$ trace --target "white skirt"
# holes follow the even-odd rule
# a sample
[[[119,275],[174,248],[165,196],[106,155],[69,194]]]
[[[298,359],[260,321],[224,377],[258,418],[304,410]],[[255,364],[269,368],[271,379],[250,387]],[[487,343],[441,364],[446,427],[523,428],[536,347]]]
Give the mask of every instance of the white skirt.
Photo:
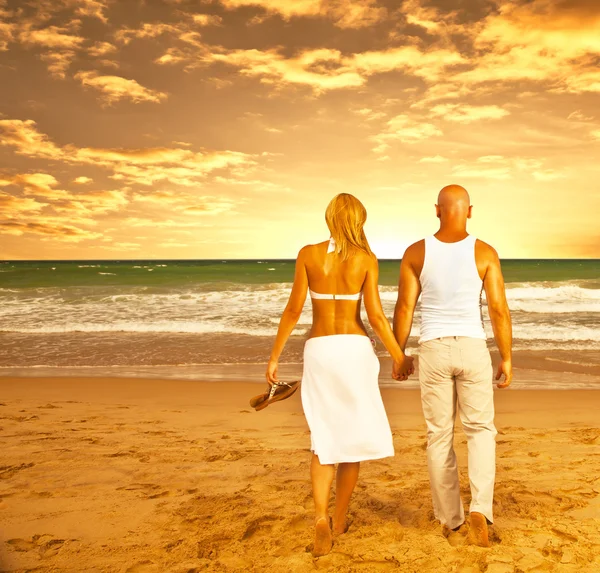
[[[303,376],[301,386],[301,395],[304,412],[311,432],[311,449],[319,458],[320,464],[329,464],[377,459],[394,455],[393,440],[378,384],[380,364],[368,337],[354,334],[342,334],[311,338],[305,343]]]

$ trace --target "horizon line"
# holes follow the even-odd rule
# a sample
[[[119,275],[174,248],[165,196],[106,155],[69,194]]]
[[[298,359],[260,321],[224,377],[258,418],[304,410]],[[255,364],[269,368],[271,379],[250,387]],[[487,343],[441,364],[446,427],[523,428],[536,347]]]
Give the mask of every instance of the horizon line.
[[[53,262],[57,263],[62,262],[102,262],[167,261],[177,262],[184,261],[206,261],[217,262],[221,261],[244,262],[252,261],[253,262],[265,260],[266,261],[295,261],[297,258],[276,258],[265,257],[261,258],[178,258],[174,259],[164,258],[134,258],[130,259],[126,258],[98,259],[0,259],[0,264],[4,263],[21,262],[31,262],[40,263]],[[554,261],[600,261],[600,257],[577,257],[573,258],[561,257],[534,257],[530,258],[518,257],[508,257],[499,259],[502,261]],[[401,261],[402,257],[397,258],[378,258],[379,261]]]

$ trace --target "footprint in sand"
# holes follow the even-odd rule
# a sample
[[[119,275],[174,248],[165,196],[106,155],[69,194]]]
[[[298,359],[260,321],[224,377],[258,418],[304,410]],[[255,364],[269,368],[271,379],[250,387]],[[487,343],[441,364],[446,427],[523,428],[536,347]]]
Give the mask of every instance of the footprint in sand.
[[[298,515],[289,520],[289,521],[286,529],[294,531],[304,531],[309,529],[312,524],[312,521],[308,515]]]
[[[147,559],[146,561],[142,561],[129,567],[125,571],[125,573],[159,573],[159,569],[157,565]]]
[[[110,454],[105,454],[105,457],[112,457],[110,458],[118,457],[122,457],[135,456],[138,452],[135,450],[129,450],[125,451],[120,451]]]
[[[284,518],[273,515],[266,515],[251,521],[248,525],[242,537],[242,541],[249,539],[259,534],[267,534],[271,532],[273,526],[273,522],[281,520]]]
[[[57,554],[66,542],[68,540],[62,539],[52,539],[52,535],[46,534],[37,534],[32,536],[31,540],[21,539],[22,538],[9,539],[6,543],[14,550],[20,552],[25,552],[37,550],[41,558],[46,558],[51,557]]]
[[[14,421],[21,422],[37,420],[39,419],[39,416],[35,415],[31,415],[29,416],[9,416],[8,418]]]
[[[226,461],[236,461],[246,457],[246,454],[239,451],[231,451],[224,454],[219,454],[206,456],[204,459],[205,462]]]
[[[18,472],[32,467],[36,464],[32,463],[23,463],[19,465],[7,466],[0,466],[0,479],[6,479],[14,476]]]
[[[177,494],[167,490],[162,490],[163,486],[147,483],[135,483],[127,486],[116,488],[117,491],[129,491],[137,493],[139,498],[148,499],[155,499],[173,496],[174,495],[188,495],[198,492],[197,488],[185,490],[177,490]]]

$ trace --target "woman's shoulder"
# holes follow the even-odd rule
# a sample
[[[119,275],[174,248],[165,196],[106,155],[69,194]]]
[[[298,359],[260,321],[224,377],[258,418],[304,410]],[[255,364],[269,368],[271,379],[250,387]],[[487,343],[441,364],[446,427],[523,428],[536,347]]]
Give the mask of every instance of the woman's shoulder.
[[[323,241],[318,243],[313,244],[309,244],[302,247],[299,252],[299,255],[306,255],[320,248],[329,243],[328,239],[327,241]]]

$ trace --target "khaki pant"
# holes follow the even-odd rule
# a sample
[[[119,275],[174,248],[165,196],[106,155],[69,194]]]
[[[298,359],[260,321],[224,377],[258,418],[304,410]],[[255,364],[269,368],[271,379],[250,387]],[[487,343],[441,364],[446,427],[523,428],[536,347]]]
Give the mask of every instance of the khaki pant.
[[[466,337],[444,337],[421,343],[419,353],[419,376],[423,411],[427,425],[427,456],[435,516],[443,524],[450,528],[456,528],[464,522],[464,511],[461,498],[456,458],[453,446],[454,429],[457,407],[467,439],[468,449],[468,469],[471,492],[470,511],[482,513],[489,521],[493,522],[492,504],[495,475],[495,437],[497,433],[494,425],[493,374],[490,354],[484,340]]]

